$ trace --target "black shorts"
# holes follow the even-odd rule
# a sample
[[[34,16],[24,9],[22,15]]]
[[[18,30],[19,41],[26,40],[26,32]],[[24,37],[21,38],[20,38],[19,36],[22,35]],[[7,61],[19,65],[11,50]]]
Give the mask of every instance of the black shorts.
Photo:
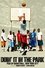
[[[43,44],[43,40],[38,40],[38,46],[42,46]]]

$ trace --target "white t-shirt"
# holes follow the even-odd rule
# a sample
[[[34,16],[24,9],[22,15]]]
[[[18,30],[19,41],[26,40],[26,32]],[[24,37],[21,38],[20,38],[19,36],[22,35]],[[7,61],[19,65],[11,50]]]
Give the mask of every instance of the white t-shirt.
[[[1,40],[2,42],[4,38],[5,42],[6,41],[6,37],[5,33],[2,32],[1,34]],[[3,38],[2,40],[2,36]]]
[[[42,32],[38,32],[40,33],[37,33],[37,39],[40,40],[41,40],[41,38]]]
[[[21,34],[26,35],[26,30],[24,30],[21,26],[22,25],[23,25],[22,21],[20,21],[20,32]]]
[[[11,36],[9,33],[8,37],[11,41],[12,40],[13,43],[13,33]]]

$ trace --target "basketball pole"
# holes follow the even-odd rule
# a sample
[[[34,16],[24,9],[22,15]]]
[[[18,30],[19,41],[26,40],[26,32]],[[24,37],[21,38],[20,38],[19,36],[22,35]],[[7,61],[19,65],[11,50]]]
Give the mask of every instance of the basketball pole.
[[[10,20],[11,24],[11,32],[12,30],[12,20]]]
[[[30,16],[29,27],[29,31],[30,33],[30,28],[31,16],[31,9],[30,11]]]
[[[29,33],[30,31],[30,20],[29,22]]]

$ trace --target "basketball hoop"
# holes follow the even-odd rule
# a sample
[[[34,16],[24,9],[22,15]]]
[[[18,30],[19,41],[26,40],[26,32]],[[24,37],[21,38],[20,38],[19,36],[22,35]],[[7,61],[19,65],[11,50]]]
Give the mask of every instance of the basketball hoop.
[[[22,7],[26,7],[26,0],[22,0]]]
[[[22,7],[26,7],[26,3],[22,3]]]

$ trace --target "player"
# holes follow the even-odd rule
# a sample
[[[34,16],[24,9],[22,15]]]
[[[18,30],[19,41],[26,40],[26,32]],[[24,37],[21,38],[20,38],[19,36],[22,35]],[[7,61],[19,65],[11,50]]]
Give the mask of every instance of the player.
[[[8,48],[7,50],[8,52],[10,47],[12,52],[14,47],[13,40],[13,36],[12,31],[10,31],[8,37]]]
[[[35,47],[36,47],[36,31],[35,33],[36,29],[33,29],[33,32],[30,33],[30,44],[32,48]]]
[[[18,49],[20,49],[21,45],[21,34],[19,30],[18,29],[17,37],[18,45]]]
[[[43,40],[42,33],[38,27],[37,31],[38,33],[37,34],[37,38],[39,49],[39,51],[43,51],[42,44],[43,46]]]
[[[6,38],[5,31],[6,30],[2,29],[1,38],[1,47],[4,47],[5,49],[6,43]]]
[[[13,33],[13,42],[14,48],[13,46],[13,51],[16,51],[17,50],[16,43],[16,36],[14,32]]]
[[[27,40],[26,29],[26,22],[25,18],[25,14],[24,12],[22,17],[21,15],[21,19],[19,16],[20,25],[20,29],[21,37],[21,42],[22,48],[25,52],[25,49],[27,45]]]

